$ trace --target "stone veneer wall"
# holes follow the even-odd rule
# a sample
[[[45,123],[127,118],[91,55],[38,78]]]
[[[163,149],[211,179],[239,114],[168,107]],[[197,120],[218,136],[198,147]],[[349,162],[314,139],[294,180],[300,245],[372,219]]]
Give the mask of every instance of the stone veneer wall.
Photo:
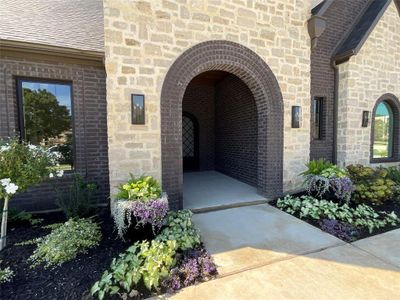
[[[136,174],[147,173],[161,180],[160,94],[164,79],[169,68],[179,55],[196,44],[210,40],[227,40],[239,43],[249,48],[263,58],[275,75],[280,85],[284,102],[284,170],[283,174],[285,191],[299,187],[301,180],[298,176],[309,158],[310,142],[309,121],[310,91],[310,47],[306,23],[309,16],[311,2],[291,0],[263,1],[220,0],[210,1],[145,1],[104,0],[107,86],[110,184],[113,190],[119,183],[127,179],[129,171]],[[146,95],[146,125],[130,125],[130,93],[142,93]],[[291,129],[291,105],[300,105],[303,109],[303,123],[300,129]]]
[[[234,75],[229,75],[216,85],[215,104],[215,137],[216,141],[215,150],[216,150],[215,159],[216,170],[253,186],[257,186],[257,135],[258,131],[256,103],[251,92],[244,82]]]
[[[183,98],[183,112],[187,112],[195,116],[198,121],[199,127],[199,166],[200,170],[214,170],[215,151],[214,147],[215,143],[214,126],[215,107],[214,102],[214,95],[215,91],[214,86],[202,84],[190,83]]]
[[[391,93],[400,99],[400,18],[399,13],[394,3],[392,2],[368,38],[358,54],[350,58],[348,62],[343,63],[339,65],[339,86],[338,151],[338,164],[343,165],[358,163],[366,165],[370,164],[371,130],[371,125],[365,128],[361,127],[362,115],[362,111],[366,110],[372,112],[376,102],[383,94]]]
[[[95,182],[99,186],[98,197],[102,203],[106,203],[109,193],[108,155],[107,150],[106,90],[105,85],[106,75],[103,67],[63,63],[63,59],[59,58],[60,62],[52,62],[41,60],[30,60],[27,54],[25,59],[4,56],[0,57],[0,137],[4,138],[15,135],[18,130],[18,117],[16,88],[16,77],[29,77],[39,79],[51,79],[72,82],[74,118],[74,126],[76,171],[80,173],[90,182]],[[46,182],[30,189],[14,198],[10,205],[29,211],[37,211],[57,208],[54,202],[56,194],[52,182]],[[61,181],[61,186],[72,179],[66,174]]]

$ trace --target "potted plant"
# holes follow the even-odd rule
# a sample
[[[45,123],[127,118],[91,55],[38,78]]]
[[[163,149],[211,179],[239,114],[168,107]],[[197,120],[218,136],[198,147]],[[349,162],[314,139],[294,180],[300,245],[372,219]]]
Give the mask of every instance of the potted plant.
[[[119,235],[122,239],[134,237],[136,239],[140,236],[148,237],[149,231],[143,233],[143,229],[145,230],[150,228],[150,233],[154,234],[159,231],[163,224],[164,219],[168,211],[168,201],[167,194],[162,192],[160,185],[152,176],[141,176],[136,178],[130,173],[130,178],[127,183],[120,185],[117,193],[111,201],[111,212]],[[138,229],[142,229],[139,233]]]

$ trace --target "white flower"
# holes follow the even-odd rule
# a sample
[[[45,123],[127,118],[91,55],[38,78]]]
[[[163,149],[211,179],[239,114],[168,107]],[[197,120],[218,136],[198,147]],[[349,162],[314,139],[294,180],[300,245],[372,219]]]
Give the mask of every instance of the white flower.
[[[8,184],[5,188],[6,193],[10,195],[15,194],[18,189],[18,186],[16,184],[12,183]]]
[[[56,176],[58,177],[62,177],[64,173],[64,171],[63,170],[60,170],[56,171]]]
[[[5,179],[1,179],[0,182],[4,187],[8,186],[11,182],[11,179],[9,178],[3,178]]]
[[[49,175],[49,178],[53,178],[54,176],[53,172],[52,174],[51,172]]]
[[[35,150],[38,148],[34,145],[30,144],[28,146],[29,150]]]
[[[7,145],[3,146],[0,147],[0,152],[8,151],[11,147]]]

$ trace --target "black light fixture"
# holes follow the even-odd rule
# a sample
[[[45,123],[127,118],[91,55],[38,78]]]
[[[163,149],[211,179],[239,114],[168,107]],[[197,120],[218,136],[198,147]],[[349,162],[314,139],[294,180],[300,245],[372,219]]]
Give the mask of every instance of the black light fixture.
[[[144,95],[140,94],[132,94],[131,97],[131,104],[132,124],[145,124],[145,99]]]
[[[301,127],[301,123],[302,115],[301,117],[302,110],[300,106],[292,106],[292,128],[299,128]]]
[[[368,111],[363,111],[362,116],[362,127],[368,127],[369,123],[370,116],[370,112]]]

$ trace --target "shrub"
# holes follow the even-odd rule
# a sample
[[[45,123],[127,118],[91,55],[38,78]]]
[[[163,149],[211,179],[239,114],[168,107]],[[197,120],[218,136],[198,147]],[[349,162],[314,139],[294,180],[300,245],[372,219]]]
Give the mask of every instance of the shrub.
[[[169,212],[167,217],[166,226],[162,231],[156,238],[157,241],[165,241],[172,240],[176,241],[178,250],[184,250],[196,247],[196,246],[200,245],[200,234],[198,230],[194,227],[192,221],[192,217],[193,213],[189,210],[182,210],[175,212]]]
[[[80,253],[86,253],[88,249],[92,248],[98,245],[101,239],[101,234],[99,226],[90,219],[71,219],[66,222],[54,224],[43,227],[44,228],[51,229],[51,233],[43,237],[21,243],[18,245],[37,244],[37,247],[29,259],[32,268],[43,263],[45,268],[62,264],[73,259]]]
[[[391,166],[393,167],[389,167],[386,169],[388,173],[388,178],[395,182],[395,186],[393,191],[393,195],[395,200],[400,201],[400,166],[394,167],[396,166]]]
[[[350,242],[355,240],[359,234],[358,230],[351,225],[337,220],[331,219],[324,219],[320,221],[319,220],[320,229],[324,231],[337,237],[347,242]]]
[[[158,199],[161,195],[161,188],[159,184],[153,177],[149,176],[143,176],[136,178],[130,173],[131,178],[128,181],[128,182],[119,186],[119,191],[116,196],[116,199],[136,200],[143,201],[147,201],[153,199]]]
[[[389,178],[387,170],[382,168],[374,169],[370,167],[366,167],[361,165],[351,165],[347,167],[351,179],[355,185],[356,189],[353,195],[353,200],[357,203],[365,203],[375,205],[379,205],[392,198],[394,193],[395,187],[395,182]]]
[[[385,212],[377,212],[367,205],[361,204],[354,208],[350,208],[347,204],[339,205],[331,201],[323,200],[319,200],[309,196],[294,197],[287,195],[282,199],[278,199],[277,203],[277,207],[290,214],[299,216],[302,219],[318,220],[325,219],[329,219],[338,220],[349,224],[355,227],[368,229],[370,233],[377,229],[390,225],[394,226],[400,224],[400,218],[393,212],[389,214]]]
[[[15,275],[13,271],[9,268],[11,267],[8,267],[4,268],[0,268],[0,283],[10,282]],[[0,261],[0,265],[1,263],[3,261]]]
[[[2,218],[1,235],[0,252],[6,245],[6,237],[8,210],[8,202],[15,193],[25,191],[27,188],[40,182],[51,175],[54,176],[52,172],[56,172],[57,175],[62,176],[62,171],[56,171],[59,157],[56,153],[52,153],[43,147],[31,145],[20,141],[16,138],[12,139],[0,141],[0,199],[4,199]]]
[[[91,289],[91,294],[99,299],[103,299],[107,295],[113,295],[118,293],[123,297],[127,298],[128,296],[133,297],[139,294],[136,288],[141,280],[149,291],[153,289],[159,290],[159,285],[161,280],[168,276],[169,270],[175,263],[174,257],[176,248],[175,241],[160,242],[154,241],[150,243],[145,241],[141,243],[136,242],[133,246],[129,247],[125,252],[119,255],[118,259],[113,259],[110,267],[110,271],[105,271],[100,280],[95,283]]]
[[[213,278],[217,275],[217,269],[215,264],[211,256],[203,249],[199,250],[195,250],[189,251],[185,253],[181,263],[170,271],[170,275],[165,279],[163,280],[162,285],[168,292],[172,293],[185,287],[201,282],[207,281]]]
[[[86,217],[90,216],[93,212],[97,203],[97,199],[94,194],[97,187],[95,184],[90,183],[86,183],[80,174],[74,172],[72,182],[67,190],[62,190],[56,189],[57,193],[57,198],[56,202],[68,219],[71,218],[79,218]]]
[[[306,164],[307,170],[302,173],[300,174],[304,176],[315,175],[321,175],[321,173],[325,170],[334,166],[332,163],[321,158],[322,159],[316,160],[312,160],[310,161]]]
[[[20,211],[14,208],[10,208],[8,211],[8,221],[11,223],[22,223],[27,224],[27,223],[33,226],[40,225],[43,221],[43,219],[34,217],[33,216],[30,212],[22,211]],[[0,213],[2,213],[1,209]]]

